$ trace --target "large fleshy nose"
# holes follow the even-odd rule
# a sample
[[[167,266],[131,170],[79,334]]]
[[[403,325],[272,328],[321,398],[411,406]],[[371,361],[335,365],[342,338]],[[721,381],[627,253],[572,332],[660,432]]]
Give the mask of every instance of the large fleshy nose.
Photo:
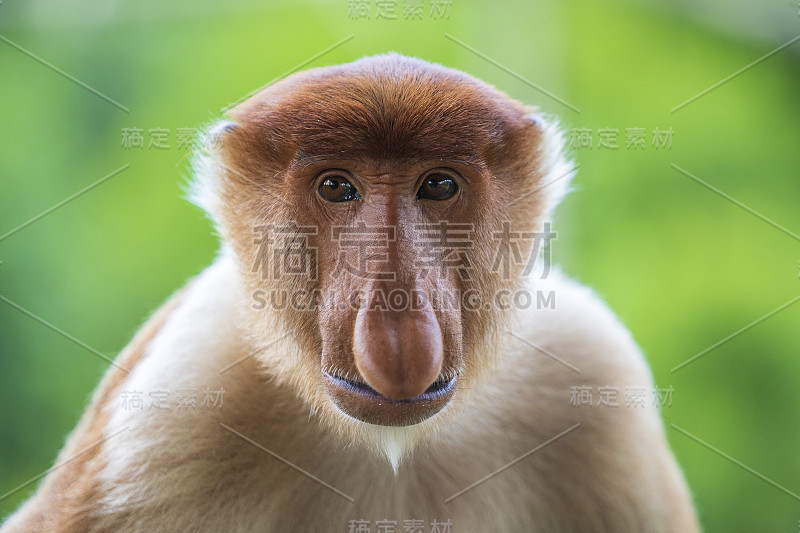
[[[443,343],[441,329],[430,305],[420,310],[394,310],[361,308],[357,315],[353,340],[353,348],[356,365],[361,375],[368,385],[382,395],[392,399],[406,399],[420,396],[437,378],[441,370],[443,355]]]

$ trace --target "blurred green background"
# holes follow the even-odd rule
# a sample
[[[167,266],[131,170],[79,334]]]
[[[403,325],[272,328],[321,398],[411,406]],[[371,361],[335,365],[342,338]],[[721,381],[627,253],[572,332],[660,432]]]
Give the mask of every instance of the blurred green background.
[[[152,309],[213,259],[217,241],[202,213],[182,199],[188,168],[185,149],[177,146],[177,130],[202,126],[220,115],[220,109],[353,34],[353,38],[308,63],[308,67],[339,63],[391,50],[460,68],[559,118],[568,135],[573,128],[590,130],[594,144],[571,152],[580,169],[571,194],[557,213],[554,255],[567,272],[596,289],[629,326],[651,362],[658,387],[674,387],[672,406],[662,408],[668,435],[693,492],[706,531],[798,531],[800,511],[800,304],[789,306],[674,372],[669,370],[799,296],[800,287],[800,42],[787,46],[674,113],[672,109],[800,34],[797,2],[587,2],[490,2],[451,0],[448,19],[432,16],[432,0],[424,0],[422,20],[404,20],[405,1],[395,2],[397,21],[377,17],[378,5],[372,0],[369,18],[352,19],[349,0],[322,2],[103,2],[3,1],[0,5],[0,368],[0,514],[5,516],[33,491],[35,483],[9,495],[5,494],[48,469],[108,364],[98,355],[50,329],[9,301],[112,359]],[[671,427],[671,422],[795,494],[790,495]],[[782,231],[675,169],[674,164],[787,229]],[[128,168],[18,231],[9,232],[123,166]],[[145,147],[128,150],[121,145],[123,128],[142,128]],[[13,46],[18,46],[119,103],[124,111]],[[645,129],[645,147],[626,149],[627,128]],[[616,150],[597,146],[601,129],[618,130]],[[169,130],[165,150],[148,146],[154,129]],[[655,129],[673,131],[670,147],[652,145]],[[581,111],[577,112],[536,89],[537,84]],[[446,33],[486,55],[490,62],[446,37]]]

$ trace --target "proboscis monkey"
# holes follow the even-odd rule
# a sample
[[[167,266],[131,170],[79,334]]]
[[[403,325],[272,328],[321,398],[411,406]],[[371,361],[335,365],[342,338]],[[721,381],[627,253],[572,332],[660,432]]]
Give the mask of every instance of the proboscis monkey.
[[[566,191],[572,168],[562,155],[562,139],[554,123],[488,85],[456,70],[393,54],[297,73],[258,92],[208,131],[205,147],[196,157],[192,199],[210,215],[223,239],[215,262],[168,301],[142,328],[108,371],[79,424],[39,489],[5,524],[1,532],[257,531],[326,532],[692,532],[698,529],[689,493],[665,438],[649,369],[627,330],[591,291],[543,262],[551,212]],[[632,401],[624,395],[633,389],[645,400]]]

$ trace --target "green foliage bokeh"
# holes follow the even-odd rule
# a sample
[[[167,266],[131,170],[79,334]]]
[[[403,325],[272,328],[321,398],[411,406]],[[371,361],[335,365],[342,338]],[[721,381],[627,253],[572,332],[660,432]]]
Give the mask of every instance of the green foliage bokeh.
[[[696,499],[701,520],[708,531],[795,531],[800,517],[800,500],[670,427],[675,424],[795,494],[800,493],[800,386],[800,304],[788,307],[673,373],[669,370],[800,295],[800,211],[800,43],[761,62],[676,112],[670,110],[781,44],[720,33],[673,12],[628,2],[504,3],[452,0],[449,19],[435,21],[426,5],[423,20],[404,20],[401,0],[395,21],[375,18],[355,20],[348,16],[349,2],[204,3],[148,1],[128,4],[90,2],[78,6],[45,2],[0,4],[0,35],[129,108],[127,113],[3,41],[0,51],[0,236],[126,164],[126,169],[0,242],[0,496],[48,469],[109,363],[12,306],[11,301],[112,359],[152,310],[213,259],[218,242],[202,213],[182,199],[189,172],[186,151],[176,147],[175,131],[207,125],[227,105],[352,34],[352,39],[308,64],[308,68],[393,50],[462,69],[559,118],[565,131],[583,127],[594,132],[593,147],[571,152],[580,167],[571,193],[557,213],[554,255],[566,272],[596,289],[632,331],[650,361],[658,386],[674,388],[672,406],[662,408],[668,435]],[[0,517],[7,515],[34,491],[35,483],[0,499]],[[122,129],[139,127],[145,131],[145,149],[124,149]],[[169,129],[169,149],[147,148],[148,129]],[[625,148],[626,129],[645,128],[647,144],[641,150]],[[598,148],[597,131],[617,128],[619,149]],[[673,168],[677,165],[760,214],[753,214]],[[650,143],[654,129],[674,131],[670,148],[657,148]],[[519,76],[515,76],[457,44],[445,34],[468,44]],[[539,91],[533,83],[580,109],[579,114]]]

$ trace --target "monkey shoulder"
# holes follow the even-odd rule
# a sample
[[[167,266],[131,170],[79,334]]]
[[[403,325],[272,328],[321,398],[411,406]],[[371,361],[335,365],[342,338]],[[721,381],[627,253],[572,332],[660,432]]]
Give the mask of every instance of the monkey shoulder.
[[[647,363],[631,333],[595,291],[556,270],[550,273],[547,279],[539,281],[531,291],[536,294],[539,302],[550,302],[547,306],[534,305],[519,312],[510,331],[509,348],[512,364],[527,368],[539,375],[551,379],[556,376],[568,376],[577,383],[591,383],[596,386],[637,384],[650,385],[651,377]]]
[[[464,468],[485,456],[502,455],[496,462],[516,465],[505,473],[506,494],[515,495],[514,509],[527,508],[538,518],[554,516],[554,524],[566,519],[581,522],[580,530],[611,531],[667,531],[676,509],[649,495],[645,488],[655,489],[656,494],[680,494],[674,501],[688,501],[679,471],[669,451],[657,405],[653,403],[654,385],[648,365],[631,335],[605,303],[590,289],[556,272],[536,288],[554,292],[555,308],[522,310],[516,324],[509,331],[494,368],[475,386],[463,404],[471,414],[462,425],[457,423],[450,446],[460,450],[449,455],[464,458]],[[495,447],[489,434],[506,442],[502,448]],[[536,488],[546,484],[551,490],[544,492]]]

